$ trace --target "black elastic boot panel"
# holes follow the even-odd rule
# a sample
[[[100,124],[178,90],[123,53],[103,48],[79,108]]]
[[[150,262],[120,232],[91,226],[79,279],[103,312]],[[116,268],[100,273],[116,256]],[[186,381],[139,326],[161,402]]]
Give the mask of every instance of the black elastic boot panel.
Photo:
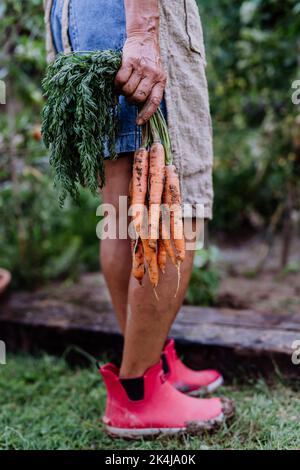
[[[162,353],[161,357],[162,361],[162,365],[163,371],[165,375],[169,374],[170,370],[169,366],[165,353]]]
[[[143,377],[139,377],[137,378],[120,379],[120,382],[125,390],[129,399],[133,401],[143,400],[144,396],[144,379]]]

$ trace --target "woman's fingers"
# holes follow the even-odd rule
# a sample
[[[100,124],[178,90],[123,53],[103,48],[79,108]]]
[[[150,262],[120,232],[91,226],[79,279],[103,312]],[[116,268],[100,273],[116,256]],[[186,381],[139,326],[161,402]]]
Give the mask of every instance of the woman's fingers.
[[[137,125],[141,125],[145,124],[155,112],[158,108],[162,100],[165,86],[165,81],[160,82],[156,83],[152,89],[151,93],[145,104],[141,110],[137,118]]]
[[[146,101],[152,90],[152,89],[156,82],[154,81],[152,77],[145,77],[140,81],[138,85],[135,89],[131,96],[128,97],[128,101],[131,103],[142,103]]]
[[[140,83],[143,78],[142,72],[138,70],[134,70],[128,80],[122,88],[121,92],[124,96],[129,97],[131,97],[135,92]]]
[[[133,66],[131,75],[128,78],[128,73],[131,68],[125,68],[125,70],[121,75],[117,74],[115,82],[117,85],[118,91],[125,96],[130,103],[135,103],[137,104],[145,102],[150,94],[153,87],[159,80],[159,73],[150,69],[149,67],[142,67],[140,66],[136,68]],[[127,77],[127,81],[121,86],[121,85]]]
[[[156,41],[149,41],[149,37],[143,40],[135,38],[127,39],[124,46],[123,51],[122,65],[115,79],[115,84],[117,92],[125,96],[129,103],[133,103],[143,105],[137,120],[138,125],[144,124],[156,111],[162,99],[166,81],[166,75],[161,66],[159,54]]]
[[[122,65],[117,74],[115,78],[115,86],[117,91],[121,91],[123,87],[128,81],[133,71],[133,65],[129,63],[125,64],[122,64]]]

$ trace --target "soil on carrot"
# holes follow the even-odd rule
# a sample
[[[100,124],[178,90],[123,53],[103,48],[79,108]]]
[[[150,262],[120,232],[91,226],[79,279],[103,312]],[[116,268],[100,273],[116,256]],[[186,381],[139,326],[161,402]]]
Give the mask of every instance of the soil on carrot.
[[[236,414],[234,420],[228,425],[224,425],[214,434],[207,433],[197,437],[163,438],[152,441],[135,441],[113,440],[105,434],[100,420],[105,404],[105,388],[97,371],[94,367],[83,369],[71,369],[63,359],[46,355],[39,357],[16,355],[8,355],[6,366],[0,366],[0,449],[51,449],[126,449],[131,450],[149,449],[153,450],[168,449],[200,450],[213,449],[295,449],[300,447],[299,421],[300,407],[299,387],[300,382],[289,382],[283,377],[278,375],[268,384],[262,379],[251,381],[247,383],[226,385],[218,392],[235,400],[236,406]]]

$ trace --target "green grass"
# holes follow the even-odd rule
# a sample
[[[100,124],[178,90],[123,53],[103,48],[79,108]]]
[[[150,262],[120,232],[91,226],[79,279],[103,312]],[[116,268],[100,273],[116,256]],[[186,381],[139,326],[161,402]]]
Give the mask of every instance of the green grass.
[[[247,384],[237,384],[223,387],[221,393],[236,400],[237,411],[235,419],[229,427],[224,426],[214,435],[205,434],[200,437],[189,437],[177,439],[158,439],[154,441],[134,442],[119,440],[113,440],[104,433],[100,418],[103,411],[105,400],[105,390],[96,369],[71,369],[62,359],[46,356],[35,358],[30,356],[10,355],[5,366],[0,366],[0,449],[173,449],[294,449],[300,447],[300,428],[299,424],[300,408],[299,383],[289,384],[282,378],[277,377],[270,386],[262,379],[256,380]]]

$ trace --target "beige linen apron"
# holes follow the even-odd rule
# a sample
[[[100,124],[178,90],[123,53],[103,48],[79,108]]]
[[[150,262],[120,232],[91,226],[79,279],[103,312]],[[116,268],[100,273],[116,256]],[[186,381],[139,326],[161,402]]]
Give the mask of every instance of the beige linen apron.
[[[191,204],[194,216],[196,204],[203,204],[205,218],[211,218],[213,198],[212,175],[213,154],[212,143],[212,132],[207,83],[205,72],[205,52],[201,22],[195,0],[159,0],[160,8],[160,43],[163,65],[168,77],[165,94],[168,118],[168,124],[171,140],[174,163],[178,169],[181,179],[182,199],[184,204]],[[50,19],[52,0],[45,0],[45,10],[47,58],[50,63],[56,57],[51,34]],[[68,12],[69,0],[64,0],[64,4],[62,24],[62,35],[65,53],[71,50],[68,35]]]

